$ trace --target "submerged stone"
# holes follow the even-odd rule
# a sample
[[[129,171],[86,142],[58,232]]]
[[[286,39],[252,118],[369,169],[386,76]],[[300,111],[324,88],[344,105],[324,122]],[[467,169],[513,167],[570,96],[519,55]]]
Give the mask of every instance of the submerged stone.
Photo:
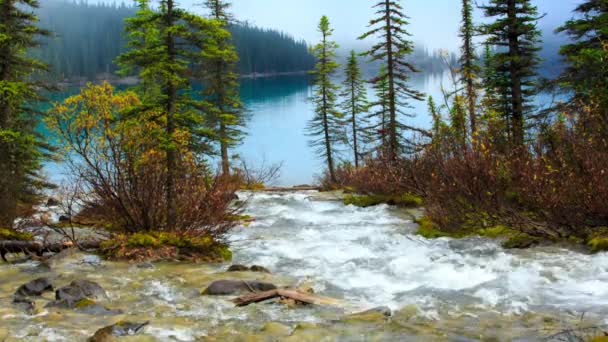
[[[210,284],[202,293],[204,295],[234,295],[246,293],[257,292],[261,292],[273,290],[278,289],[274,284],[256,281],[234,280],[219,280]]]
[[[130,336],[135,335],[143,331],[145,327],[150,323],[148,322],[140,323],[122,322],[122,321],[110,326],[108,326],[98,330],[92,337],[87,340],[90,342],[110,342],[115,340],[115,337],[119,337]]]
[[[83,299],[87,298],[92,299],[100,299],[108,297],[105,290],[97,283],[86,280],[76,280],[71,283],[67,286],[59,289],[56,292],[56,300],[60,301],[65,300],[76,302]]]
[[[53,286],[51,282],[48,278],[39,278],[34,280],[20,286],[15,293],[15,297],[41,296],[45,292],[49,291],[53,291]]]

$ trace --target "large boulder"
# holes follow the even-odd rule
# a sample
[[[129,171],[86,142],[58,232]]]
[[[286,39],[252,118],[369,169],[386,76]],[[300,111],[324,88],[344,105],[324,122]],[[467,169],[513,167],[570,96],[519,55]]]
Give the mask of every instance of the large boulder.
[[[60,301],[63,300],[68,300],[76,302],[83,299],[98,299],[107,298],[107,295],[104,289],[97,283],[86,280],[76,280],[71,283],[67,286],[59,289],[56,292],[56,300]]]
[[[48,278],[38,278],[20,286],[15,293],[15,297],[20,297],[41,296],[45,292],[54,290],[53,286],[51,282]]]
[[[212,283],[204,290],[202,294],[207,295],[238,295],[246,293],[261,292],[273,290],[278,289],[274,284],[256,281],[234,280],[219,280]]]

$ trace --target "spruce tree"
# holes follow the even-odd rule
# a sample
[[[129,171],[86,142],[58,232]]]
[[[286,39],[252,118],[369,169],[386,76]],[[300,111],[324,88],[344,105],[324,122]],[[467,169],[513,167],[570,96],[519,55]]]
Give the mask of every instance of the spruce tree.
[[[368,109],[370,111],[367,117],[369,125],[366,129],[368,136],[366,143],[372,145],[374,149],[380,152],[386,151],[387,145],[387,135],[389,112],[389,90],[388,81],[385,76],[387,73],[385,65],[381,65],[378,76],[371,82],[373,86],[375,99],[369,105]]]
[[[46,146],[35,132],[39,112],[35,108],[36,102],[42,100],[38,93],[42,84],[32,81],[33,74],[47,71],[47,65],[27,56],[28,50],[39,46],[38,39],[50,34],[37,26],[38,19],[34,13],[39,6],[39,2],[34,0],[1,0],[0,5],[0,227],[11,228],[17,215],[18,202],[29,202],[44,183],[39,175],[42,160],[45,155]]]
[[[327,17],[323,15],[318,26],[318,30],[322,37],[322,41],[313,47],[312,51],[317,60],[317,63],[312,73],[315,77],[315,91],[312,99],[315,105],[315,114],[313,118],[309,123],[307,128],[309,137],[310,136],[314,139],[310,141],[311,146],[315,148],[318,155],[326,160],[328,170],[331,182],[336,182],[335,165],[335,145],[344,141],[344,132],[342,126],[342,116],[336,108],[337,94],[339,87],[332,82],[332,78],[340,65],[335,61],[338,45],[334,42],[330,40],[333,30]]]
[[[149,0],[139,0],[140,9],[135,16],[127,21],[126,30],[130,37],[131,50],[120,56],[118,60],[125,70],[137,71],[141,79],[157,83],[152,87],[158,87],[158,94],[154,96],[147,96],[138,111],[140,113],[158,112],[154,117],[164,128],[164,135],[159,137],[165,152],[166,176],[165,182],[166,230],[174,230],[178,212],[175,199],[175,185],[177,177],[181,177],[179,168],[180,158],[177,151],[176,131],[189,132],[190,147],[196,151],[205,151],[207,138],[209,133],[198,110],[203,105],[195,100],[191,92],[190,76],[192,72],[189,68],[200,63],[203,46],[212,52],[216,47],[203,40],[202,36],[218,34],[220,25],[178,8],[174,0],[161,0],[158,10],[150,10]],[[144,40],[141,36],[143,28],[147,32]]]
[[[604,122],[608,128],[608,90],[608,0],[587,0],[575,8],[578,16],[568,21],[556,31],[568,33],[573,43],[563,46],[560,52],[566,59],[568,66],[559,79],[562,86],[569,90],[573,91],[577,105],[589,103],[591,98],[601,102],[598,107],[603,108]]]
[[[532,102],[536,93],[536,79],[537,73],[536,69],[540,61],[538,55],[540,39],[540,32],[537,28],[538,15],[537,8],[531,4],[531,0],[490,0],[489,4],[481,7],[487,17],[494,18],[494,22],[482,26],[482,32],[488,36],[488,42],[499,49],[493,57],[493,63],[496,73],[507,81],[510,91],[509,98],[510,104],[506,114],[510,122],[512,143],[514,147],[520,147],[524,145],[525,133],[525,123],[527,118],[534,109]]]
[[[378,17],[370,21],[370,30],[358,39],[364,39],[375,36],[379,38],[379,42],[372,47],[366,54],[373,61],[382,61],[386,66],[386,73],[371,81],[376,84],[385,80],[388,84],[387,102],[389,114],[387,132],[388,137],[387,148],[388,157],[393,160],[402,152],[411,151],[414,144],[409,138],[404,136],[406,131],[426,133],[407,124],[402,120],[401,116],[412,117],[404,110],[409,107],[407,100],[423,101],[425,95],[409,87],[408,83],[411,73],[419,71],[410,63],[405,58],[414,51],[412,42],[408,40],[409,34],[405,28],[408,24],[408,17],[403,13],[403,9],[397,0],[380,0],[373,6],[377,11]]]
[[[345,79],[342,86],[343,91],[341,95],[344,100],[341,106],[343,111],[343,115],[348,118],[349,124],[351,131],[349,135],[351,140],[353,151],[355,167],[358,168],[361,155],[362,155],[362,144],[368,138],[365,130],[366,122],[364,115],[367,110],[368,105],[366,88],[362,75],[356,52],[352,50],[345,67]]]
[[[473,22],[473,8],[470,0],[462,0],[462,22],[460,36],[462,40],[461,55],[460,63],[461,67],[461,81],[465,88],[468,114],[471,134],[475,137],[477,118],[476,110],[477,100],[477,90],[478,86],[477,81],[480,71],[473,41],[475,28]]]
[[[232,17],[228,11],[231,3],[221,0],[208,0],[205,4],[211,13],[210,19],[217,21],[221,28],[215,35],[209,35],[206,41],[213,49],[206,48],[202,56],[202,66],[200,72],[203,85],[203,92],[204,104],[210,122],[213,126],[215,139],[219,142],[221,159],[222,171],[224,175],[230,174],[229,149],[239,144],[244,134],[242,130],[245,124],[244,108],[239,95],[239,78],[235,68],[239,59],[228,28]]]

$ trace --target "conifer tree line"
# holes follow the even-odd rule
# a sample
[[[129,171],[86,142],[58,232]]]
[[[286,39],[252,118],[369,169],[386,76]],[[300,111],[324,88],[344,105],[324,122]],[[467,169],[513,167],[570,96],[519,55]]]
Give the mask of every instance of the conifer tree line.
[[[126,49],[117,59],[121,75],[138,75],[141,82],[122,94],[117,94],[110,85],[88,86],[78,95],[53,106],[45,121],[60,139],[57,147],[70,149],[67,158],[74,177],[83,182],[96,200],[95,210],[102,210],[108,219],[132,233],[138,230],[170,231],[207,228],[206,233],[214,239],[227,227],[234,224],[227,217],[230,190],[237,180],[230,179],[230,150],[240,142],[245,121],[245,113],[238,91],[237,63],[239,59],[229,27],[231,23],[230,2],[221,0],[209,0],[205,4],[210,15],[203,17],[179,7],[174,0],[161,0],[158,7],[151,7],[151,0],[137,0],[137,12],[125,22]],[[40,190],[46,185],[39,174],[41,164],[51,151],[35,130],[40,121],[34,109],[42,100],[38,94],[44,90],[44,83],[32,80],[41,79],[48,70],[46,65],[29,57],[31,50],[38,47],[40,39],[52,34],[40,28],[35,12],[40,3],[30,0],[9,0],[0,2],[0,53],[3,59],[0,63],[1,163],[0,225],[11,228],[21,206],[34,203]],[[213,161],[216,156],[222,160],[218,178],[214,180]]]
[[[77,79],[94,80],[98,77],[107,77],[119,69],[114,60],[127,50],[127,41],[124,32],[124,20],[133,16],[137,10],[130,1],[92,3],[57,0],[48,0],[40,3],[41,7],[35,11],[40,20],[39,27],[49,30],[54,34],[42,40],[41,46],[31,52],[32,56],[45,62],[50,65],[49,79]],[[311,70],[314,64],[314,59],[308,52],[308,45],[303,41],[298,41],[286,34],[278,31],[259,28],[245,23],[235,21],[230,23],[228,27],[239,57],[236,72],[240,74],[293,72]],[[71,18],[68,20],[58,20],[58,18]]]
[[[348,185],[361,193],[415,194],[424,198],[427,210],[426,229],[438,231],[428,236],[468,235],[478,227],[506,227],[520,234],[512,245],[530,245],[546,239],[573,238],[597,250],[599,237],[606,238],[603,229],[608,223],[607,199],[608,141],[607,109],[608,89],[608,2],[604,0],[584,0],[576,7],[571,19],[555,30],[571,38],[559,51],[567,66],[561,75],[547,81],[539,76],[541,37],[538,22],[543,16],[531,0],[461,0],[462,16],[460,31],[461,51],[458,63],[450,69],[453,89],[443,91],[442,99],[428,98],[428,110],[433,122],[432,129],[424,131],[408,125],[407,104],[421,99],[423,95],[408,87],[407,80],[417,68],[402,58],[412,51],[407,32],[406,1],[382,0],[375,3],[376,15],[370,22],[370,31],[362,37],[376,36],[376,43],[366,55],[383,63],[383,69],[373,83],[378,98],[371,102],[374,132],[377,148],[358,169],[339,167],[334,172],[338,186]],[[541,90],[557,99],[547,108],[540,109],[537,105]],[[473,21],[475,9],[485,16],[483,24]]]

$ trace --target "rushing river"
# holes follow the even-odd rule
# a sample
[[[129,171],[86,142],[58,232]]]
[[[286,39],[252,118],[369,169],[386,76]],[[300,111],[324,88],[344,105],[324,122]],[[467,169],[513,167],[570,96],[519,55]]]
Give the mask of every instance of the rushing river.
[[[98,329],[122,320],[151,322],[141,335],[122,339],[126,341],[465,341],[535,341],[565,329],[605,325],[608,308],[608,254],[588,255],[556,247],[545,247],[519,251],[506,251],[496,242],[481,239],[453,240],[447,239],[427,240],[413,234],[412,213],[384,206],[363,209],[343,205],[326,194],[300,192],[243,194],[248,199],[246,211],[256,219],[250,226],[237,228],[231,236],[234,252],[234,263],[262,265],[271,270],[272,274],[242,272],[225,273],[229,264],[211,265],[160,263],[151,268],[141,268],[136,265],[103,261],[95,256],[78,253],[54,260],[49,267],[33,261],[0,264],[0,341],[84,341]],[[121,309],[125,313],[115,316],[98,316],[43,307],[52,293],[37,301],[38,312],[31,316],[11,305],[12,295],[20,284],[43,276],[52,278],[56,288],[77,279],[87,279],[100,283],[110,297],[102,303],[112,309]],[[338,299],[340,303],[337,307],[311,306],[292,308],[276,303],[263,303],[237,309],[227,298],[202,296],[200,292],[211,282],[219,279],[240,279],[268,281],[283,286],[312,286],[317,294]],[[353,317],[348,314],[386,305],[394,311],[392,317],[373,316]]]

